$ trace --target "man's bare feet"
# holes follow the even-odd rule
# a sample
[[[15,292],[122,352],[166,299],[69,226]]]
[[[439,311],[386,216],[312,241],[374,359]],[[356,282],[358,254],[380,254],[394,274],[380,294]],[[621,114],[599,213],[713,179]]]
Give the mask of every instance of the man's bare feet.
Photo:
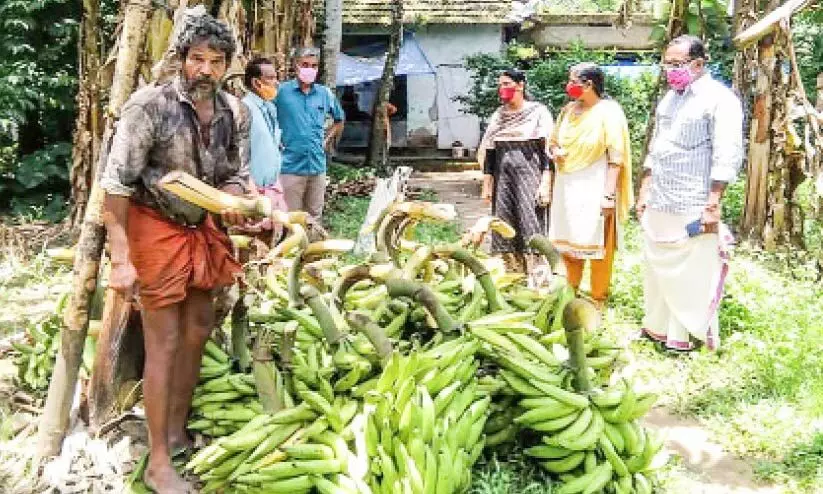
[[[162,463],[155,465],[150,463],[144,474],[144,483],[157,494],[187,494],[192,492],[192,486],[181,477],[174,469],[170,463]]]
[[[174,434],[169,434],[168,441],[169,449],[173,455],[178,452],[182,450],[188,450],[192,448],[194,443],[190,436],[184,431]]]

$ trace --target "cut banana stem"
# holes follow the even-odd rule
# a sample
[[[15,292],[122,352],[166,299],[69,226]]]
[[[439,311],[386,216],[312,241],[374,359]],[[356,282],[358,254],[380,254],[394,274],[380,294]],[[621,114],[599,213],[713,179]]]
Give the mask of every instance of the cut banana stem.
[[[360,281],[373,279],[371,273],[371,265],[365,264],[353,267],[342,274],[340,278],[336,281],[332,291],[332,299],[337,306],[342,308],[347,293],[349,289]]]
[[[361,312],[351,312],[346,315],[346,319],[353,329],[365,334],[374,347],[383,367],[387,364],[392,354],[392,345],[384,330],[367,315]]]
[[[241,249],[249,249],[251,246],[252,239],[250,236],[242,235],[229,235],[230,240],[234,247]]]
[[[596,329],[589,326],[591,322],[591,311],[597,311],[591,304],[581,299],[574,299],[567,305],[563,313],[563,321],[566,333],[566,338],[569,349],[569,358],[574,376],[574,387],[579,392],[589,392],[592,388],[588,373],[584,340],[584,331]]]
[[[306,300],[306,304],[310,307],[318,323],[322,329],[325,337],[329,344],[337,344],[344,335],[339,329],[331,312],[320,292],[312,286],[308,285],[304,285],[300,290],[300,296]]]
[[[385,282],[390,297],[408,297],[412,298],[425,307],[428,312],[433,316],[439,329],[446,332],[458,331],[461,325],[455,321],[444,307],[438,300],[433,291],[425,284],[408,280],[394,279],[390,279]]]
[[[548,238],[542,235],[534,235],[528,242],[528,246],[536,250],[540,253],[545,256],[553,272],[558,267],[560,259],[560,253],[553,246]]]
[[[447,247],[434,250],[437,256],[450,258],[466,266],[475,276],[481,285],[485,294],[488,304],[490,312],[495,312],[508,307],[495,286],[488,269],[474,256],[468,251],[464,249],[456,249],[452,247]]]
[[[263,408],[266,413],[275,413],[282,409],[284,405],[277,388],[277,380],[276,375],[277,371],[274,366],[273,358],[269,349],[267,338],[260,336],[256,339],[253,355],[252,372],[254,377],[256,390]]]
[[[432,249],[427,244],[418,248],[408,259],[402,269],[403,273],[402,275],[403,279],[415,280],[419,272],[431,258],[432,254]]]

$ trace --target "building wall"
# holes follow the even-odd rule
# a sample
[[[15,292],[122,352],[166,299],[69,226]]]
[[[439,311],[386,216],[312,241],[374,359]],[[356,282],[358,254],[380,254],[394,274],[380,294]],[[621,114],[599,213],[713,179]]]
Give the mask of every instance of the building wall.
[[[408,79],[409,106],[408,127],[408,146],[432,146],[436,143],[439,149],[449,149],[453,142],[458,140],[468,147],[476,147],[480,138],[479,121],[476,116],[464,114],[461,110],[462,105],[453,99],[457,96],[466,94],[471,84],[468,71],[463,66],[465,56],[480,53],[496,53],[501,50],[503,42],[501,25],[432,25],[423,26],[416,31],[416,39],[436,71],[436,76],[415,76]]]
[[[618,28],[614,25],[617,19],[617,14],[572,14],[568,15],[543,15],[535,27],[522,33],[521,38],[532,43],[541,48],[557,48],[564,49],[574,43],[581,42],[586,48],[593,49],[648,50],[655,48],[656,43],[651,37],[655,22],[650,16],[641,14],[633,16],[631,26],[624,29]]]

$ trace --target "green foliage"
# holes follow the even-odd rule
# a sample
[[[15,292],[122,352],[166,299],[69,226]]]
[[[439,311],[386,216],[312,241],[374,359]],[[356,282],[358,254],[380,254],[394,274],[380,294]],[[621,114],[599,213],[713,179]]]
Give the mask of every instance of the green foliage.
[[[0,209],[11,209],[13,214],[24,214],[33,217],[55,220],[61,217],[68,188],[68,168],[70,160],[70,139],[72,131],[77,68],[77,27],[82,3],[63,0],[6,0],[0,4],[0,106]]]
[[[327,174],[328,178],[334,183],[344,183],[374,176],[374,172],[373,169],[363,166],[359,167],[351,166],[336,162],[332,162],[328,167]]]
[[[818,74],[823,72],[823,4],[818,3],[816,7],[811,8],[798,14],[792,27],[792,33],[802,81],[808,96],[813,100],[816,92],[816,79]]]
[[[570,67],[581,62],[594,62],[602,65],[616,62],[614,53],[588,50],[579,43],[572,46],[570,51],[551,53],[539,58],[533,49],[516,44],[510,45],[503,55],[484,54],[467,57],[466,67],[470,71],[472,84],[467,96],[457,98],[463,105],[465,111],[486,120],[500,104],[497,92],[498,75],[506,68],[516,67],[527,71],[527,90],[534,100],[544,103],[556,117],[568,100],[565,89]],[[658,79],[649,73],[634,79],[606,76],[606,93],[621,104],[629,123],[635,167],[639,166],[639,158],[642,150],[652,97]]]
[[[706,44],[710,60],[709,68],[714,75],[726,80],[730,80],[736,51],[731,43],[731,20],[727,14],[728,6],[728,0],[690,0],[684,19],[685,33],[701,38]],[[665,2],[662,14],[653,29],[652,37],[661,47],[665,40],[672,2]]]
[[[722,213],[724,222],[733,227],[739,225],[743,214],[743,210],[745,206],[745,197],[746,181],[744,176],[740,176],[738,180],[727,187],[723,195]]]
[[[327,210],[324,214],[324,222],[329,233],[332,238],[342,238],[353,239],[357,238],[359,231],[368,209],[370,198],[362,197],[343,196],[336,199],[333,203],[328,205]]]
[[[551,481],[546,476],[543,471],[532,462],[523,457],[512,457],[505,460],[494,458],[480,462],[475,468],[472,485],[469,491],[470,494],[508,494],[512,493],[525,494],[549,494],[553,491]]]

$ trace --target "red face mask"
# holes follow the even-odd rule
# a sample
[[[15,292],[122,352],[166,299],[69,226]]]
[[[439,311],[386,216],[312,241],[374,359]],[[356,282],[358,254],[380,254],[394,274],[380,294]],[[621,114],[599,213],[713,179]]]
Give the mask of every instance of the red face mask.
[[[506,103],[512,101],[514,97],[516,92],[516,88],[512,87],[500,87],[498,91],[499,96],[502,101]]]
[[[569,97],[573,99],[577,99],[581,97],[584,91],[583,85],[578,83],[568,82],[566,86],[566,92]]]

